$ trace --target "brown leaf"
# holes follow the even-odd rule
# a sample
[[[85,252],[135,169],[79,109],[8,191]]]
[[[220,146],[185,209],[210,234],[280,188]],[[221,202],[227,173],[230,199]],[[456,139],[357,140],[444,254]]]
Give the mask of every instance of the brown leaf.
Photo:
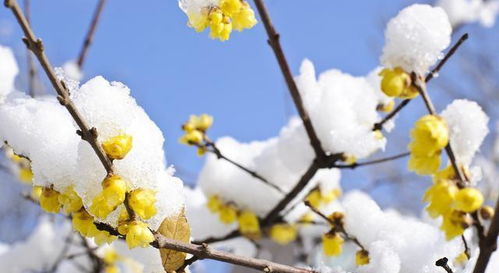
[[[168,238],[187,243],[190,241],[190,227],[185,216],[184,208],[178,215],[165,218],[157,231]],[[174,272],[183,266],[186,257],[186,253],[171,250],[167,249],[160,249],[160,253],[163,265],[165,271],[169,273]]]

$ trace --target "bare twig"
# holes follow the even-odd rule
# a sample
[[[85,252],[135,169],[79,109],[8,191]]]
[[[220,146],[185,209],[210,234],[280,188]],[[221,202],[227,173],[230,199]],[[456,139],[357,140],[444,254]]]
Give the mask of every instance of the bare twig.
[[[469,35],[466,33],[461,36],[459,40],[455,43],[440,62],[426,75],[425,80],[426,83],[433,79],[447,62],[454,54],[464,42],[468,39]],[[384,127],[382,126],[391,119],[400,111],[407,105],[408,105],[411,99],[405,99],[391,112],[386,116],[379,122],[374,125],[373,130],[380,130]]]
[[[185,243],[167,238],[157,233],[155,235],[156,240],[152,245],[159,248],[165,248],[186,253],[189,253],[201,259],[211,259],[255,269],[265,272],[282,273],[309,273],[316,272],[313,270],[299,268],[276,263],[261,259],[246,257],[233,254],[209,248],[207,244],[199,245]]]
[[[339,168],[354,169],[358,167],[366,166],[376,164],[392,161],[409,156],[411,154],[408,152],[404,153],[403,153],[388,157],[359,163],[355,163],[347,165],[338,165],[336,164],[332,167],[336,168]]]
[[[448,258],[444,257],[435,262],[435,265],[439,267],[441,267],[448,273],[454,273],[448,264]]]
[[[326,155],[321,145],[321,143],[316,133],[311,120],[305,108],[297,86],[294,79],[285,55],[280,43],[280,36],[274,27],[267,9],[263,0],[254,0],[255,3],[268,36],[268,43],[273,50],[293,100],[304,126],[317,158],[324,159]]]
[[[464,249],[464,253],[468,259],[472,256],[470,256],[470,251],[466,237],[462,233],[461,238],[463,243]]]
[[[339,225],[334,221],[325,215],[311,204],[310,202],[306,201],[303,203],[308,207],[316,214],[322,218],[332,226],[333,226],[333,230],[334,229],[342,234],[347,240],[351,241],[364,251],[367,251],[357,238],[354,237],[347,233],[343,225]]]
[[[31,97],[34,97],[36,94],[35,90],[36,86],[36,79],[37,77],[36,68],[35,64],[33,60],[31,51],[27,48],[27,54],[28,78],[28,92]],[[31,9],[30,0],[24,0],[24,10],[26,15],[26,19],[29,25],[30,24],[31,24],[30,16],[31,12]]]
[[[84,42],[80,51],[79,56],[77,62],[78,68],[82,69],[85,60],[89,49],[96,31],[104,6],[106,2],[106,0],[99,0],[99,1],[96,8],[90,25],[87,33],[85,37]]]
[[[257,179],[276,190],[282,194],[284,194],[284,191],[279,187],[276,184],[272,183],[262,176],[255,171],[250,169],[235,161],[229,158],[222,153],[213,141],[212,141],[208,139],[207,138],[206,143],[207,146],[213,148],[206,151],[213,153],[218,159],[222,159],[228,162],[247,173],[253,177]]]

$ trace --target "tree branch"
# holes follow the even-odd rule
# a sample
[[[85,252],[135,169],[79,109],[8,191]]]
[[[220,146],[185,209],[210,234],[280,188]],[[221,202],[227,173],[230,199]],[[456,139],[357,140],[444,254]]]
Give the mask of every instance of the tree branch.
[[[311,273],[315,272],[314,270],[298,268],[272,262],[266,260],[241,256],[209,248],[207,244],[199,245],[185,243],[167,238],[158,233],[155,234],[156,241],[152,245],[159,248],[164,248],[191,254],[201,259],[211,259],[255,269],[258,270],[269,273]]]
[[[292,75],[290,68],[283,50],[280,43],[280,36],[277,32],[274,27],[267,9],[263,1],[264,0],[254,0],[256,6],[268,36],[268,42],[275,55],[289,90],[294,103],[297,109],[306,131],[317,158],[324,159],[326,155],[321,145],[321,143],[316,133],[311,120],[305,108],[297,86]]]
[[[460,38],[451,48],[440,62],[426,75],[425,80],[426,83],[433,79],[447,62],[454,54],[459,48],[469,37],[468,33],[464,33]],[[412,99],[404,99],[395,109],[386,116],[379,122],[374,125],[373,131],[382,129],[384,124],[394,117],[394,116],[406,106],[407,106]]]
[[[497,199],[495,209],[494,216],[491,221],[491,223],[487,235],[481,240],[479,240],[479,245],[480,251],[473,273],[484,273],[486,269],[489,262],[491,256],[493,252],[497,250],[497,239],[499,235],[499,198]]]
[[[211,153],[215,154],[218,159],[222,159],[228,162],[247,173],[253,177],[259,180],[265,184],[273,188],[282,194],[284,194],[284,192],[280,187],[273,183],[272,183],[262,176],[255,171],[251,170],[237,162],[229,158],[222,153],[213,141],[206,139],[206,144],[207,146],[212,148],[212,150],[208,149],[207,151],[211,152]]]
[[[5,0],[4,5],[10,9],[16,18],[24,33],[25,37],[23,40],[28,48],[34,53],[57,93],[59,102],[65,107],[73,118],[80,129],[78,134],[91,145],[108,174],[112,174],[114,172],[112,162],[104,152],[97,140],[97,131],[95,128],[91,128],[80,113],[70,98],[68,89],[63,82],[58,80],[56,75],[45,53],[42,41],[36,37],[20,8],[16,0]]]
[[[87,33],[85,37],[84,42],[80,51],[79,56],[77,62],[77,64],[81,71],[82,68],[87,55],[91,44],[92,44],[93,40],[97,27],[98,23],[99,23],[104,6],[106,2],[106,0],[99,0],[99,1],[96,8],[90,25]]]
[[[335,164],[332,166],[333,168],[348,169],[354,169],[358,167],[366,166],[376,164],[392,161],[409,156],[411,154],[408,152],[404,153],[403,153],[388,157],[359,163],[355,163],[347,165],[339,165]]]

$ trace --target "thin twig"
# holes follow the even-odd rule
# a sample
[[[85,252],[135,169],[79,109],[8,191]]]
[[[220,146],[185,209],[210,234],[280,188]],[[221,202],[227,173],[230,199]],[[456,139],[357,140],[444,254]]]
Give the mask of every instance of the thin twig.
[[[448,273],[454,273],[448,264],[448,258],[444,257],[440,259],[436,261],[435,265],[439,267],[441,267]]]
[[[470,251],[466,237],[462,233],[461,238],[463,243],[464,249],[464,253],[468,259],[472,256],[470,256]]]
[[[408,152],[404,153],[403,153],[388,157],[359,163],[355,163],[347,165],[336,165],[338,164],[333,165],[333,168],[356,169],[354,168],[365,166],[382,163],[392,161],[409,156],[411,154]]]
[[[351,241],[364,251],[366,251],[365,247],[360,243],[357,238],[354,237],[347,233],[343,225],[344,224],[339,225],[316,208],[309,202],[305,200],[304,204],[308,207],[316,214],[322,218],[332,226],[333,226],[333,230],[334,229],[343,234],[343,235],[346,239]]]
[[[88,51],[93,40],[97,27],[98,23],[99,23],[104,6],[106,2],[106,0],[99,0],[99,1],[96,8],[90,25],[87,33],[85,37],[84,42],[80,51],[79,56],[77,62],[77,64],[81,71],[82,68],[87,55],[88,55]]]
[[[255,171],[250,169],[235,161],[229,158],[222,153],[213,141],[209,140],[206,140],[206,144],[207,146],[213,148],[206,151],[213,153],[218,159],[222,159],[226,161],[247,173],[253,177],[257,179],[276,190],[282,194],[284,194],[284,191],[279,187],[276,184],[272,183],[262,176]]]
[[[32,55],[31,51],[27,48],[27,55],[28,79],[28,92],[31,97],[35,97],[36,93],[35,91],[37,74],[36,72],[36,68]],[[31,9],[30,0],[24,0],[24,10],[26,15],[26,19],[29,25],[30,23],[31,25],[30,13],[31,15]]]
[[[454,54],[464,42],[468,39],[469,35],[466,33],[461,36],[459,40],[455,43],[440,62],[426,75],[425,80],[426,83],[433,79],[447,62]],[[379,122],[374,125],[373,130],[380,130],[384,127],[382,126],[391,119],[408,104],[413,99],[405,99],[391,112],[386,116]]]
[[[306,131],[317,158],[324,159],[326,155],[321,145],[321,143],[316,133],[311,120],[305,108],[297,86],[292,74],[285,55],[280,43],[280,36],[274,27],[267,9],[263,1],[264,0],[254,0],[256,6],[268,36],[268,42],[274,53],[284,77],[294,103],[303,122]]]

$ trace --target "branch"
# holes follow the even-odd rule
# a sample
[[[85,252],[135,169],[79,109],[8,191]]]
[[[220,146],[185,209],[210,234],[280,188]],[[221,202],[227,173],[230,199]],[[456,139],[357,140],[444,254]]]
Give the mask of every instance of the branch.
[[[435,262],[435,264],[437,267],[441,267],[448,273],[454,273],[448,264],[448,258],[444,257]]]
[[[438,75],[439,72],[442,68],[447,62],[454,54],[464,42],[468,39],[469,35],[466,33],[461,36],[459,40],[454,44],[441,61],[437,64],[433,70],[426,75],[425,80],[426,84],[428,82]],[[403,109],[413,99],[405,99],[391,112],[386,116],[379,122],[374,125],[373,131],[382,129],[384,124],[394,117],[397,113]]]
[[[499,235],[499,198],[498,198],[495,209],[494,216],[491,221],[491,225],[490,226],[487,234],[484,239],[479,241],[479,245],[480,251],[473,273],[484,273],[486,269],[492,254],[497,248],[497,239]]]
[[[312,206],[310,202],[306,201],[303,203],[308,207],[316,214],[322,218],[331,225],[335,229],[339,232],[342,233],[345,238],[353,242],[360,248],[364,251],[367,251],[363,245],[359,242],[357,238],[350,236],[346,231],[343,225],[344,224],[339,225],[334,221],[325,215],[323,213],[313,206]]]
[[[32,57],[30,50],[28,48],[27,53],[28,75],[28,92],[31,97],[35,97],[35,84],[37,75],[36,70],[35,64]],[[31,24],[30,16],[31,12],[30,5],[30,0],[24,0],[24,6],[26,17],[28,24]]]
[[[104,152],[97,140],[97,131],[95,128],[91,128],[80,113],[70,98],[68,89],[63,82],[58,80],[56,75],[45,53],[42,41],[36,37],[20,8],[16,0],[5,0],[4,5],[10,9],[16,18],[26,37],[23,40],[28,48],[34,53],[57,93],[59,102],[65,107],[73,118],[80,129],[78,133],[83,139],[89,143],[97,155],[108,174],[112,174],[114,172],[112,162]]]
[[[104,6],[106,2],[106,0],[99,0],[99,1],[96,8],[90,25],[87,33],[84,40],[78,59],[77,64],[81,71],[86,57],[96,31]]]
[[[332,166],[333,168],[348,169],[354,169],[358,167],[366,166],[376,164],[392,161],[409,156],[411,154],[408,152],[404,153],[403,153],[388,157],[375,160],[358,163],[355,163],[347,165],[339,165],[335,164]]]
[[[225,160],[235,166],[259,180],[265,184],[273,188],[282,194],[284,194],[284,191],[279,187],[273,183],[272,183],[265,178],[263,177],[255,171],[251,170],[237,162],[225,156],[219,149],[214,142],[208,139],[207,138],[206,143],[207,147],[212,147],[212,150],[208,149],[207,151],[211,152],[216,155],[217,158]]]
[[[236,265],[238,265],[270,273],[314,273],[314,270],[298,268],[272,262],[262,259],[253,258],[241,256],[209,248],[207,244],[200,245],[196,245],[188,243],[185,243],[167,238],[157,233],[155,235],[156,241],[152,245],[158,248],[164,248],[191,254],[201,259],[209,259],[216,260]]]
[[[286,82],[294,103],[297,109],[306,131],[317,158],[324,159],[326,155],[321,145],[321,143],[316,133],[311,120],[305,108],[297,86],[292,75],[290,68],[283,50],[280,43],[280,36],[277,32],[274,27],[267,9],[263,1],[264,0],[254,0],[256,6],[268,36],[268,42],[274,53]]]

